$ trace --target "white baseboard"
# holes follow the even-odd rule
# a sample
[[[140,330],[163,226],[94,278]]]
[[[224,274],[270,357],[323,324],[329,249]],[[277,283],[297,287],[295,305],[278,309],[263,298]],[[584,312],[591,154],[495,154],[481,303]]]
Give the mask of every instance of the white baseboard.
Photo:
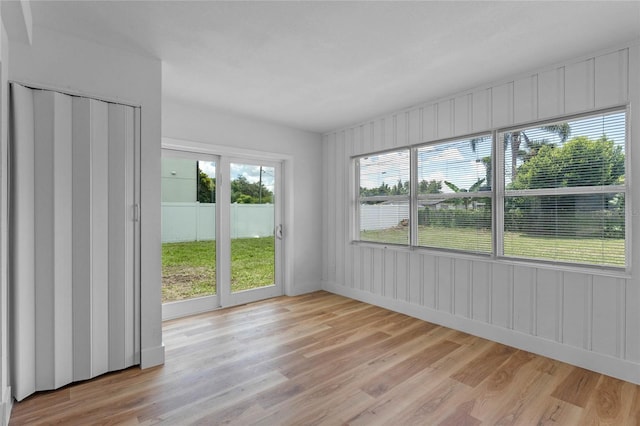
[[[605,355],[509,329],[467,318],[458,316],[402,301],[394,300],[362,290],[342,286],[335,283],[323,282],[323,289],[330,292],[378,306],[450,328],[461,331],[533,353],[551,358],[623,380],[636,384],[640,384],[640,364],[626,360]]]
[[[151,348],[141,349],[141,368],[143,369],[150,368],[155,366],[164,364],[165,356],[165,348],[163,343],[162,345],[157,347]]]

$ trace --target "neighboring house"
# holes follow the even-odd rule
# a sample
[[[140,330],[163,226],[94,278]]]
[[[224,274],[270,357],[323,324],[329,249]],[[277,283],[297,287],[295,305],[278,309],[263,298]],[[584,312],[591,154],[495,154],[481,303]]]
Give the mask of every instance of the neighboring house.
[[[163,157],[161,162],[162,190],[162,194],[161,198],[162,202],[197,202],[197,184],[198,174],[197,161],[177,158]]]

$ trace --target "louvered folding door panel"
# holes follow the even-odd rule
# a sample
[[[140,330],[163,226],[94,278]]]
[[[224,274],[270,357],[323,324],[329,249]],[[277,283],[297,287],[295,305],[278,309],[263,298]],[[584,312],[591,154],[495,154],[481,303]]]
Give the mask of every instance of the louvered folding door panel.
[[[107,372],[128,367],[139,362],[139,352],[136,290],[140,280],[135,276],[137,227],[134,221],[134,207],[136,203],[136,110],[132,107],[42,90],[35,90],[13,84],[11,94],[12,119],[10,220],[11,224],[12,369],[14,395],[19,401],[35,391],[54,389],[74,381],[88,379]]]

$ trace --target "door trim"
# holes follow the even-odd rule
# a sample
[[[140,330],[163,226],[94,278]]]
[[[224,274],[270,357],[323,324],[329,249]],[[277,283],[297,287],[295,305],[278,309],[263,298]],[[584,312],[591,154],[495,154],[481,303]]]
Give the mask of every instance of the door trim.
[[[182,139],[163,137],[161,146],[162,150],[169,150],[175,152],[187,152],[197,155],[202,154],[215,156],[219,158],[224,157],[233,157],[238,158],[242,161],[267,161],[280,163],[281,175],[280,181],[282,197],[281,214],[282,214],[280,223],[283,225],[285,237],[281,242],[280,272],[282,285],[279,294],[265,295],[265,298],[281,295],[294,295],[293,283],[293,263],[290,256],[293,252],[293,239],[290,231],[293,227],[294,222],[293,207],[293,190],[294,184],[289,175],[293,169],[293,156],[288,154],[255,150]],[[209,304],[210,308],[198,313],[214,310],[221,307],[219,303],[214,306]],[[165,309],[163,304],[163,321],[170,318],[165,316]],[[245,303],[242,296],[238,300],[239,304]],[[168,308],[167,314],[171,313],[174,308]],[[218,167],[219,173],[221,173],[221,167]]]

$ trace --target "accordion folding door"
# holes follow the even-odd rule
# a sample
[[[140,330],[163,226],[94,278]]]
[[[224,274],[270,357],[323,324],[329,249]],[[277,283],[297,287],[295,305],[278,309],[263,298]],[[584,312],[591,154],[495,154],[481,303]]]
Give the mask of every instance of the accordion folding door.
[[[11,380],[14,397],[20,401],[35,391],[55,389],[75,381],[83,380],[138,364],[140,356],[139,281],[139,231],[138,214],[139,184],[139,108],[45,90],[29,88],[13,83],[10,91],[9,218],[10,328]]]

